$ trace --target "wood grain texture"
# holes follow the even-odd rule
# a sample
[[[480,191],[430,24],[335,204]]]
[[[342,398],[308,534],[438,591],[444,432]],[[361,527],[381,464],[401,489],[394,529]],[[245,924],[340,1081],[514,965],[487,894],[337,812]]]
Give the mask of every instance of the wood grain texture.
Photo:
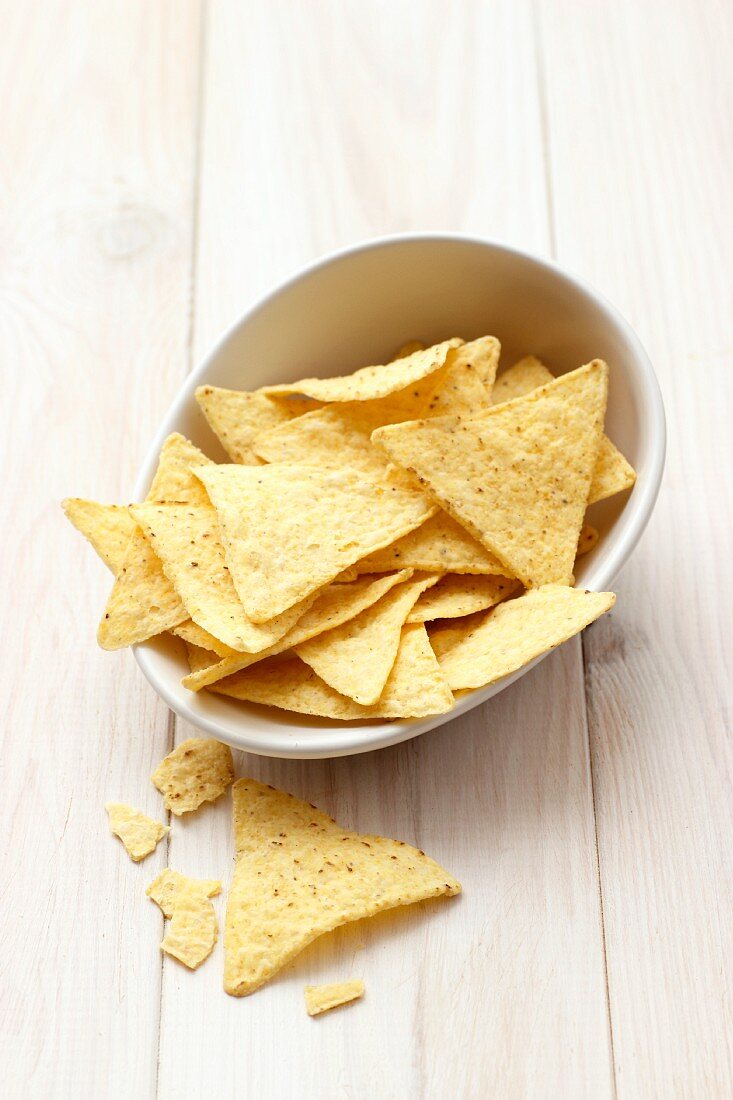
[[[727,50],[733,26],[731,5],[647,4],[626,2],[607,7],[565,3],[553,18],[542,18],[552,184],[559,258],[603,288],[635,325],[658,371],[667,407],[669,441],[666,477],[650,530],[618,583],[618,609],[585,636],[586,665],[616,1076],[619,1097],[729,1096],[733,1091],[733,1022],[730,995],[730,960],[733,947],[733,763],[730,720],[733,596],[729,561],[720,539],[733,529],[731,498],[724,485],[733,462],[728,416],[733,402],[730,297],[733,227],[730,203],[720,201],[733,179],[733,85]],[[585,170],[577,170],[581,148]]]
[[[240,756],[237,773],[254,775],[315,802],[349,826],[414,841],[463,879],[465,894],[454,902],[432,903],[341,930],[310,947],[285,973],[251,997],[236,1002],[221,992],[221,950],[193,977],[165,960],[159,1084],[163,1097],[202,1094],[213,1077],[224,1095],[331,1097],[431,1097],[479,1095],[489,1087],[498,1095],[611,1095],[612,1080],[580,645],[576,642],[541,665],[519,688],[440,732],[367,757],[301,764]],[[198,357],[249,300],[306,260],[365,236],[436,225],[510,238],[542,252],[549,247],[542,136],[531,11],[527,4],[464,5],[436,35],[444,4],[223,4],[212,6],[207,23],[195,315],[195,350]],[[231,866],[230,809],[225,803],[173,830],[171,865],[187,873],[211,875]],[[303,986],[354,976],[366,979],[366,997],[357,1007],[314,1022],[303,1011]],[[179,723],[177,740],[191,735],[191,728]]]
[[[4,1096],[110,1096],[122,1080],[128,1096],[150,1096],[155,1088],[160,986],[160,920],[147,911],[141,884],[166,858],[162,849],[136,867],[108,832],[104,800],[126,799],[158,817],[163,806],[146,778],[169,742],[168,712],[142,683],[129,655],[102,655],[92,639],[112,579],[64,519],[58,501],[70,493],[123,501],[162,408],[186,365],[198,37],[197,4],[182,2],[145,6],[102,1],[93,5],[3,3],[0,139],[6,161],[3,193],[0,322],[4,400],[0,409],[3,478],[3,580],[0,602],[6,649],[0,670],[3,697],[1,822],[2,848],[0,1088]]]

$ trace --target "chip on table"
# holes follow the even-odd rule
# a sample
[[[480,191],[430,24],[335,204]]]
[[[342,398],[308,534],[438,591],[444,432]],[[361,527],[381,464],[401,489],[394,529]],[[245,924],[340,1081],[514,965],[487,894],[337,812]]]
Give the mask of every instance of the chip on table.
[[[169,827],[151,818],[128,804],[108,802],[104,805],[109,817],[110,830],[121,840],[132,861],[138,862],[154,851],[159,841],[170,831]]]
[[[163,795],[165,807],[177,816],[194,811],[204,802],[214,801],[221,796],[234,779],[234,767],[231,748],[213,739],[193,738],[184,741],[163,759],[151,777],[153,783]]]
[[[351,1003],[363,997],[365,989],[363,980],[353,979],[345,982],[328,984],[316,986],[310,985],[305,987],[304,993],[307,1011],[309,1016],[314,1017],[335,1008]]]

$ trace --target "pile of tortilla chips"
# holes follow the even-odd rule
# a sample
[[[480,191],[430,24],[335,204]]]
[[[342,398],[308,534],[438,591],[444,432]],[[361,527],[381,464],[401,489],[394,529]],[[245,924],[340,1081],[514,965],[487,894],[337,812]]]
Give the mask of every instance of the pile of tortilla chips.
[[[86,536],[116,577],[97,634],[103,648],[116,649],[172,631],[186,644],[191,672],[182,681],[192,691],[208,689],[233,698],[338,720],[420,717],[450,711],[457,692],[493,683],[579,631],[611,607],[615,597],[574,589],[574,560],[598,542],[598,532],[586,522],[587,506],[634,485],[635,471],[604,433],[609,367],[598,359],[556,378],[533,356],[499,372],[500,343],[489,335],[467,343],[455,337],[427,349],[413,341],[386,364],[362,368],[349,376],[298,381],[249,393],[204,386],[196,392],[201,410],[232,461],[216,464],[180,435],[168,437],[146,501],[124,507],[74,499],[63,502],[70,521]]]

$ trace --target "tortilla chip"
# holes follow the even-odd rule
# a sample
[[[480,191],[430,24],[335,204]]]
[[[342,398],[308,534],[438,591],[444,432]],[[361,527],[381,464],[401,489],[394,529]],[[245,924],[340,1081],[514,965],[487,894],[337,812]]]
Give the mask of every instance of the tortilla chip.
[[[349,566],[416,527],[434,511],[421,492],[381,486],[349,470],[322,470],[283,463],[259,468],[224,464],[199,471],[217,512],[228,566],[236,589],[248,616],[256,623],[267,622],[319,590]]]
[[[266,651],[253,655],[239,655],[213,663],[202,664],[203,657],[197,655],[193,658],[198,666],[182,682],[185,687],[197,691],[237,672],[263,659],[285,651],[326,631],[339,626],[372,605],[396,584],[410,578],[412,571],[408,569],[396,573],[375,577],[367,576],[352,584],[332,584],[323,589],[311,606],[288,633]]]
[[[230,390],[206,385],[198,387],[195,392],[196,399],[208,423],[232,461],[248,465],[257,465],[261,462],[252,448],[252,443],[256,436],[301,415],[307,408],[302,402],[275,400],[261,393]]]
[[[636,473],[626,459],[606,435],[602,434],[587,503],[592,504],[634,486]],[[552,380],[554,376],[539,360],[532,356],[528,356],[516,363],[500,376],[495,385],[492,400],[494,404],[521,396]]]
[[[343,402],[383,398],[424,378],[442,366],[450,349],[459,345],[460,340],[452,339],[384,365],[365,367],[349,375],[324,379],[308,378],[292,383],[263,387],[259,392],[270,395],[301,393],[324,402]]]
[[[412,418],[422,415],[429,417],[449,415],[474,416],[491,406],[491,393],[499,361],[500,343],[495,337],[487,336],[462,345],[450,352],[445,365],[438,373],[438,382],[425,414],[416,411]]]
[[[109,802],[104,805],[109,817],[110,830],[121,840],[132,861],[139,862],[152,852],[163,837],[170,831],[169,827],[162,824],[147,816],[140,811],[126,804]]]
[[[191,473],[191,469],[213,464],[209,458],[192,443],[179,433],[172,433],[165,441],[162,448],[157,469],[149,491],[146,497],[146,501],[163,501],[196,504],[204,504],[208,502],[205,492],[200,483]]]
[[[307,1011],[309,1016],[314,1017],[332,1009],[355,1001],[363,997],[365,990],[364,981],[355,979],[346,982],[315,986],[310,985],[306,986],[304,992]]]
[[[144,641],[153,636],[171,629],[188,619],[188,613],[163,571],[160,562],[141,530],[137,526],[127,548],[124,564],[110,594],[97,635],[99,645],[106,650],[113,650]]]
[[[576,557],[582,556],[595,548],[600,538],[599,533],[595,528],[587,524],[583,524],[579,538],[577,548]]]
[[[161,944],[161,950],[175,958],[191,969],[196,969],[211,953],[215,945],[218,933],[218,927],[215,911],[211,902],[199,888],[190,889],[184,888],[177,894],[175,906],[167,932]]]
[[[213,651],[215,659],[218,657],[222,658],[235,655],[237,652],[188,618],[187,620],[174,628],[171,632],[186,642],[204,650]]]
[[[183,891],[198,892],[203,896],[209,898],[221,893],[222,883],[218,880],[201,880],[188,877],[167,867],[149,886],[146,891],[146,895],[158,905],[166,919],[170,919],[173,915],[174,910],[179,897]]]
[[[210,649],[198,646],[184,640],[185,648],[190,671],[190,674],[197,674],[231,658],[225,658],[221,659],[217,653]]]
[[[295,648],[298,657],[312,668],[320,678],[337,691],[364,706],[372,706],[380,698],[400,647],[402,629],[408,615],[421,594],[438,580],[437,575],[416,577],[394,588],[373,605],[342,625],[319,635]]]
[[[391,358],[390,363],[408,357],[416,352],[424,350],[425,346],[422,342],[415,340],[409,341],[402,345]]]
[[[183,742],[164,758],[151,776],[151,781],[163,795],[165,807],[177,816],[196,810],[202,803],[215,800],[221,796],[234,779],[234,768],[231,748],[213,739],[193,738]]]
[[[495,556],[491,554],[458,523],[442,510],[413,531],[387,547],[364,558],[356,564],[360,572],[380,572],[408,566],[423,571],[480,574],[509,575],[509,570]]]
[[[258,664],[211,686],[214,692],[247,701],[275,706],[284,710],[341,720],[419,717],[446,712],[453,706],[453,698],[443,678],[422,623],[403,626],[399,650],[381,697],[373,706],[363,707],[331,688],[307,665],[297,657],[277,657]]]
[[[440,579],[435,586],[421,596],[407,618],[407,622],[425,622],[438,619],[462,617],[478,611],[490,608],[520,591],[522,587],[519,581],[499,576],[478,576],[455,574],[448,574]]]
[[[483,622],[487,614],[482,610],[453,621],[444,621],[427,624],[430,645],[440,663],[450,649],[465,638]]]
[[[160,558],[164,571],[179,595],[191,619],[236,652],[259,652],[269,647],[289,630],[309,605],[307,598],[265,623],[255,624],[247,616],[237,594],[225,559],[216,512],[210,504],[198,507],[165,503],[132,506],[131,510]]]
[[[62,507],[68,519],[90,543],[107,567],[117,576],[124,564],[128,544],[136,529],[136,525],[126,506],[108,505],[77,498],[67,498],[62,503]]]
[[[570,581],[601,433],[607,396],[608,368],[601,360],[596,360],[518,399],[493,407],[480,418],[468,420],[453,417],[400,424],[378,429],[373,436],[394,460],[416,474],[440,503],[527,586]]]
[[[616,596],[609,592],[597,593],[554,585],[546,585],[528,592],[489,611],[479,625],[467,631],[462,639],[441,654],[440,666],[453,690],[476,688],[492,683],[524,666],[538,656],[559,645],[580,631],[612,607]]]
[[[446,894],[460,893],[460,883],[422,852],[402,842],[346,831],[312,805],[251,779],[241,779],[233,787],[236,865],[227,905],[224,946],[225,956],[224,989],[237,997],[254,992],[319,936],[348,922],[365,918],[387,909]]]

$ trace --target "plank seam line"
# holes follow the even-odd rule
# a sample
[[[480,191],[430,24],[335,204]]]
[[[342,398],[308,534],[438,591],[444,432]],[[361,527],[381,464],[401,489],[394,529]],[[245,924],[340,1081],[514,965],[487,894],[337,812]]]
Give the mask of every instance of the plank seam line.
[[[602,939],[603,963],[612,1075],[613,1098],[618,1096],[616,1073],[616,1065],[609,974],[606,928],[603,890],[600,863],[600,848],[598,834],[598,818],[596,798],[596,787],[592,745],[590,735],[590,725],[588,701],[589,697],[588,685],[589,675],[586,656],[585,637],[581,634],[580,645],[583,675],[583,685],[584,707],[586,718],[586,729],[593,815],[594,836],[601,933]]]
[[[544,173],[546,208],[549,238],[550,252],[552,259],[557,259],[557,245],[555,219],[555,207],[552,177],[552,164],[546,84],[546,77],[540,15],[537,0],[533,1],[532,8],[532,22],[536,78],[538,94]]]
[[[194,123],[191,206],[192,223],[190,252],[188,307],[188,326],[185,349],[186,374],[191,373],[195,330],[195,289],[198,261],[198,241],[199,237],[201,162],[206,65],[208,0],[200,0],[199,10],[198,57],[197,85],[194,106]],[[158,1037],[153,1097],[160,1097],[160,1079],[162,1028],[164,1013],[164,1000],[165,955],[161,951],[160,970],[160,991],[158,1021]],[[168,752],[175,747],[176,726],[176,714],[170,709],[168,716],[167,732]],[[171,836],[170,832],[166,836],[166,863],[169,863]]]

